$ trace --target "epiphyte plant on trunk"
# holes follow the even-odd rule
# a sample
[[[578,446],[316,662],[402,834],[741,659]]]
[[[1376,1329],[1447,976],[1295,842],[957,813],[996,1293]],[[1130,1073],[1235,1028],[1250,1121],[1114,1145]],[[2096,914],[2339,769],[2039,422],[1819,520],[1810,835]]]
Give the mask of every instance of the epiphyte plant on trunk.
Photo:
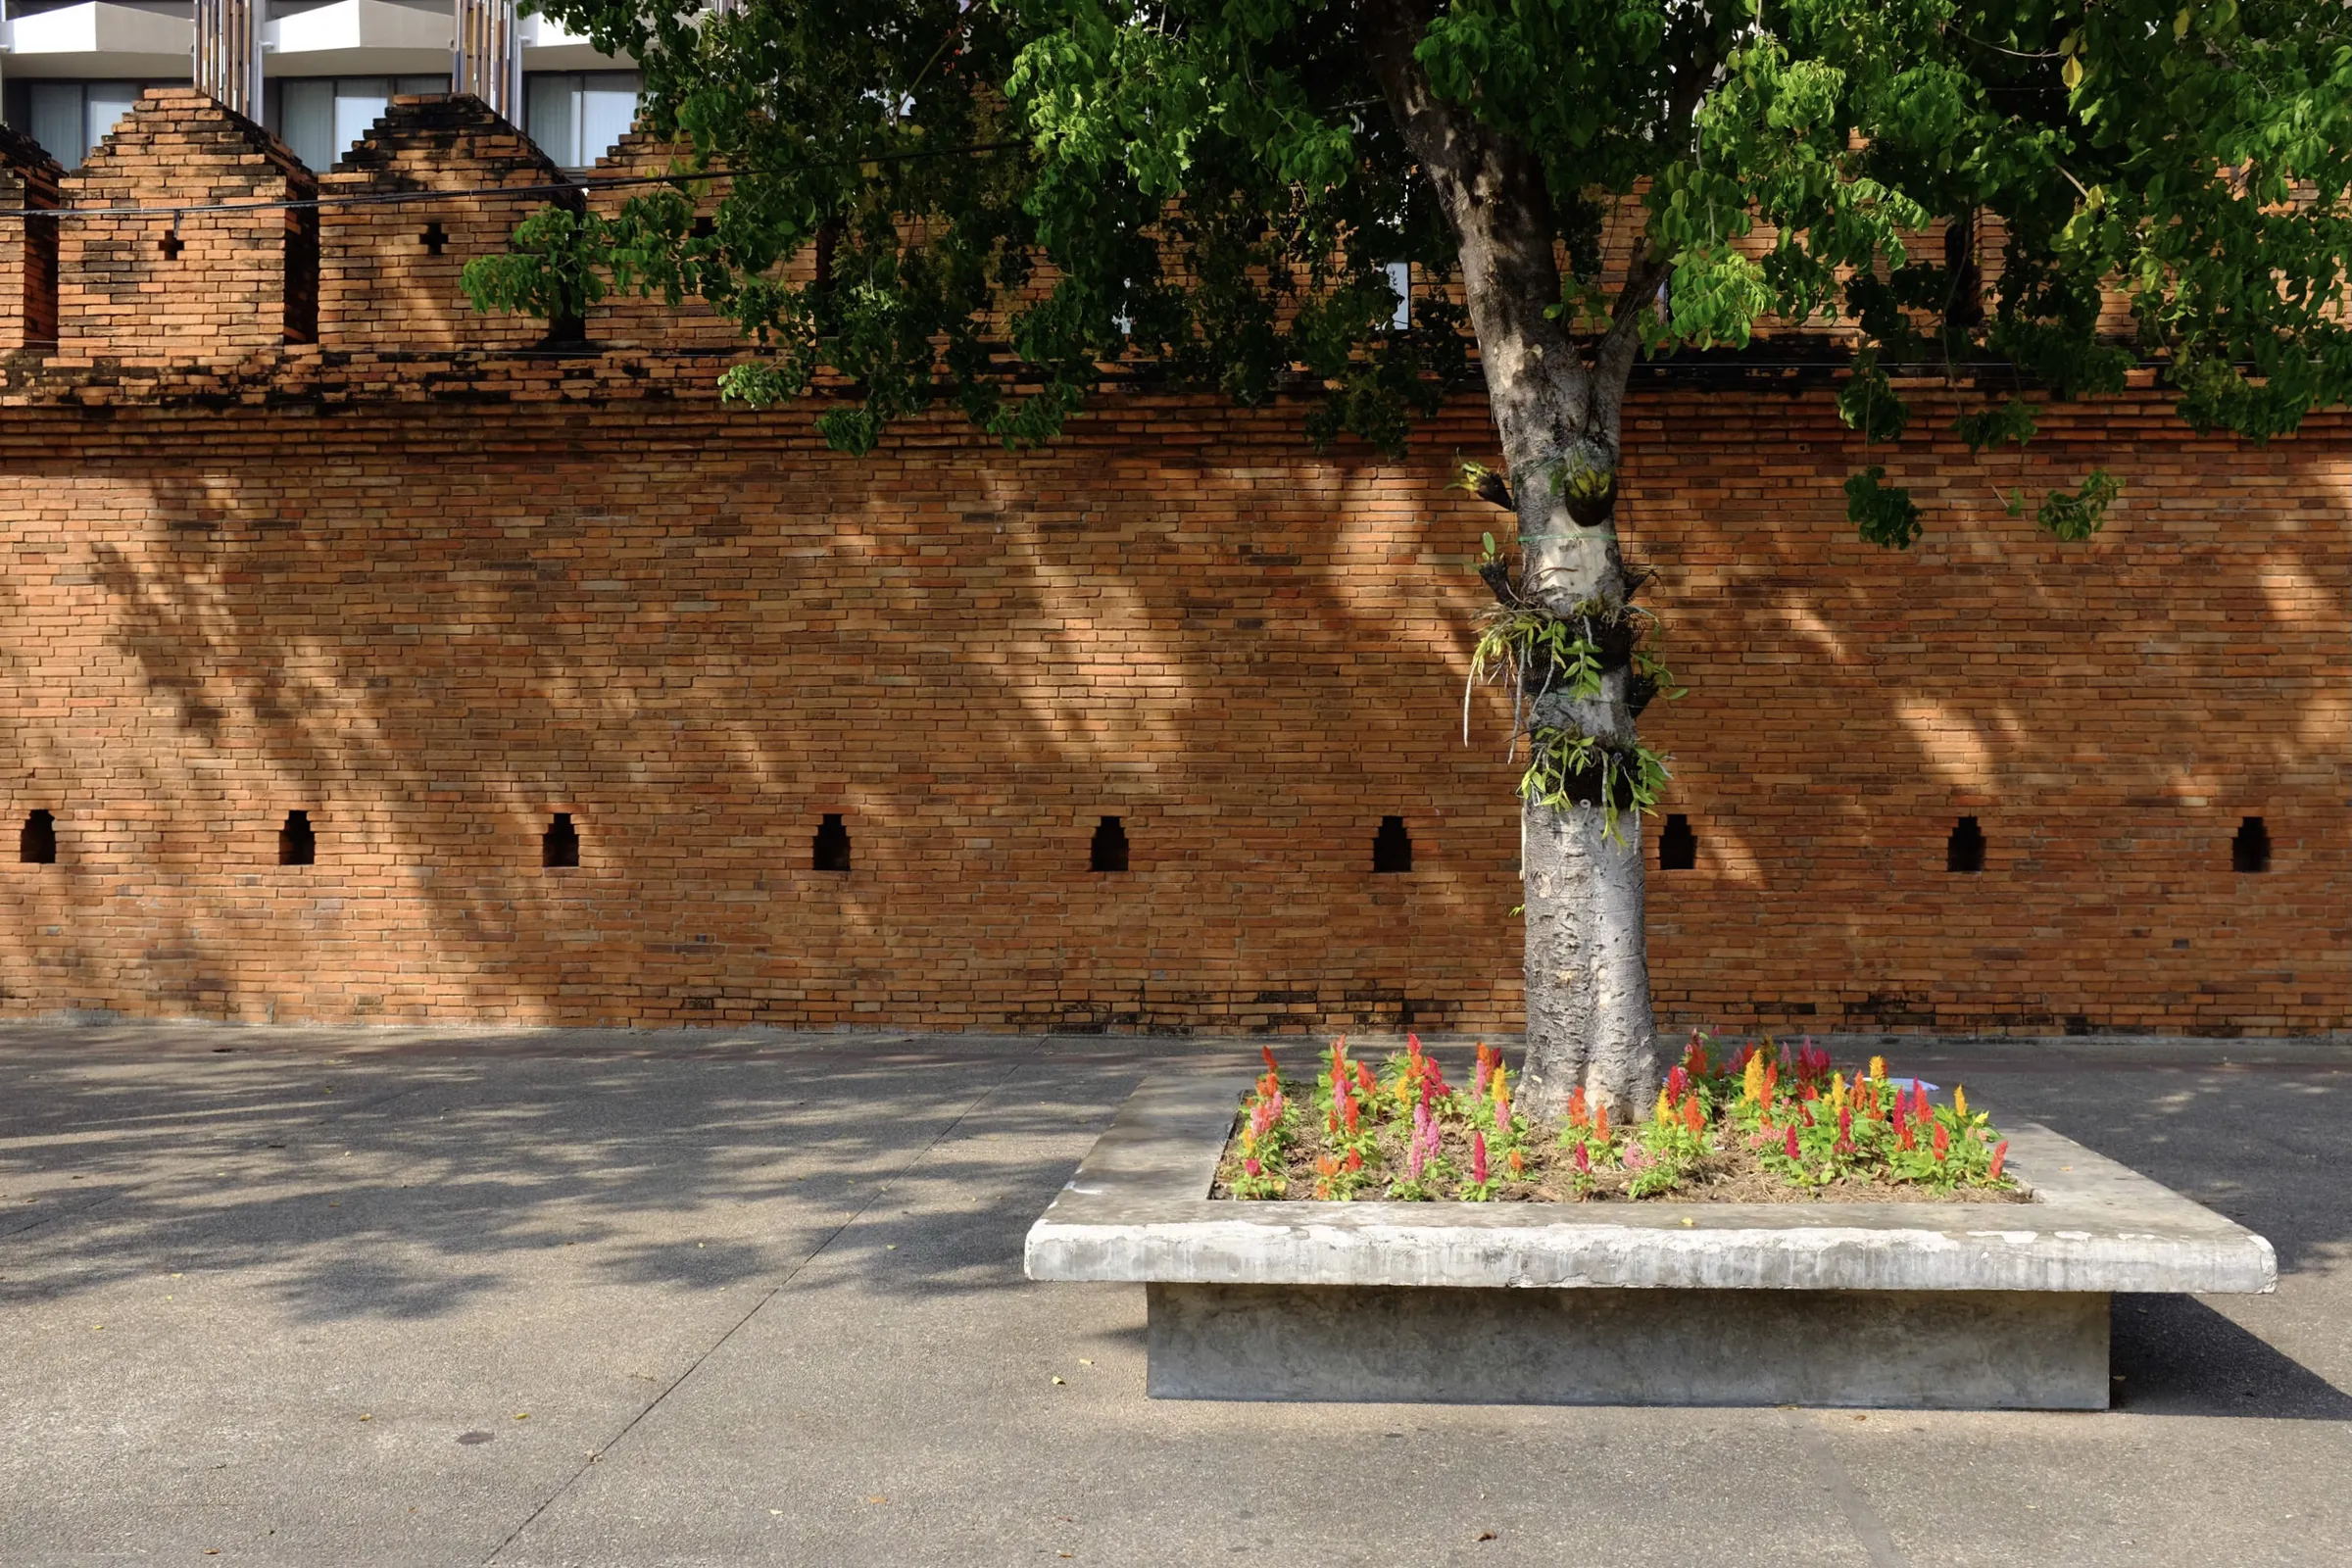
[[[1933,375],[1968,408],[1954,428],[1978,452],[2030,439],[2047,404],[2119,392],[2145,370],[2192,425],[2267,439],[2352,391],[2345,296],[2352,122],[2352,9],[2331,0],[538,0],[539,10],[643,67],[645,129],[683,147],[675,180],[606,213],[551,207],[466,273],[480,306],[587,318],[608,289],[701,297],[742,325],[752,348],[722,386],[756,405],[814,394],[828,442],[861,453],[896,420],[945,404],[1010,444],[1050,440],[1107,370],[1255,403],[1310,399],[1309,437],[1398,448],[1475,363],[1492,410],[1499,461],[1478,492],[1511,512],[1510,592],[1559,621],[1632,597],[1618,538],[1626,395],[1638,361],[1741,350],[1756,329],[1835,320],[1852,346],[1837,401],[1859,442],[1845,514],[1866,540],[1904,548],[1928,519],[1890,473],[1911,414],[1903,384]],[[1638,838],[1613,819],[1657,787],[1635,726],[1642,668],[1607,665],[1535,697],[1530,731],[1548,772],[1523,795],[1528,1106],[1557,1114],[1574,1089],[1622,1111],[1646,1106],[1657,1082]],[[2063,540],[2096,532],[2120,489],[2096,467],[2046,491],[2034,518]]]

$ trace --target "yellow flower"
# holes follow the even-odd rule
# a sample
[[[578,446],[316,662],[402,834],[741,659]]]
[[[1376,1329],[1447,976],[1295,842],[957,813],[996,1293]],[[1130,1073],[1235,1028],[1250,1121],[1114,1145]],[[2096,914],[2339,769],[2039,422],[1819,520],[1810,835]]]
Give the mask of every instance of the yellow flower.
[[[1964,1087],[1956,1087],[1954,1093],[1954,1109],[1957,1116],[1964,1120],[1968,1114],[1967,1103]]]
[[[1654,1119],[1662,1125],[1670,1120],[1672,1113],[1669,1098],[1663,1087],[1659,1093],[1654,1108]]]
[[[1869,1072],[1870,1078],[1875,1081],[1883,1081],[1886,1077],[1886,1059],[1880,1055],[1875,1055],[1870,1059]]]
[[[1841,1075],[1834,1073],[1832,1077],[1832,1087],[1830,1102],[1833,1113],[1840,1112],[1846,1107],[1847,1098],[1844,1081]]]
[[[1763,1094],[1763,1059],[1760,1054],[1750,1057],[1743,1073],[1743,1099],[1749,1102],[1760,1102]]]

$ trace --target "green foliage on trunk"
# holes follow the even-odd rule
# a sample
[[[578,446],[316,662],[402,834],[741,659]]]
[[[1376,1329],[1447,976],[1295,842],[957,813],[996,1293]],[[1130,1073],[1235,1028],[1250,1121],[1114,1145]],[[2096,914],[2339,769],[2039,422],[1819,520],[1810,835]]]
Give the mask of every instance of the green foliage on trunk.
[[[1007,443],[1048,440],[1114,369],[1256,404],[1289,387],[1316,395],[1315,438],[1350,433],[1394,449],[1464,370],[1472,310],[1458,310],[1460,231],[1407,132],[1413,92],[1430,96],[1468,130],[1465,167],[1520,172],[1494,186],[1569,258],[1467,279],[1474,288],[1544,292],[1515,304],[1584,335],[1623,322],[1647,352],[1746,343],[1764,318],[1858,321],[1860,357],[1840,406],[1869,443],[1898,441],[1906,408],[1894,368],[2005,364],[2050,399],[2119,391],[2134,367],[2152,368],[2190,424],[2267,438],[2352,391],[2345,295],[2352,175],[2352,10],[2334,0],[756,0],[706,15],[690,0],[540,0],[544,12],[644,66],[647,129],[691,146],[676,185],[636,194],[616,216],[552,215],[466,271],[478,303],[561,317],[612,289],[702,296],[740,322],[761,358],[729,375],[729,392],[763,404],[825,387],[829,440],[862,451],[897,418],[946,403]],[[1855,523],[1889,546],[1917,536],[1918,509],[1875,467],[1850,492]],[[2067,538],[2091,532],[2117,487],[2096,474],[2040,506],[2042,525]],[[1631,279],[1603,288],[1603,223],[1638,189]],[[2000,403],[1969,434],[2023,442],[2034,424]],[[730,173],[710,223],[694,220],[710,166]],[[2102,289],[2121,292],[2128,327],[2100,332]],[[1391,283],[1396,263],[1410,267],[1408,311]],[[1937,220],[1961,225],[1958,243],[1929,241]],[[1626,368],[1595,355],[1596,383]],[[784,265],[813,251],[814,278]]]

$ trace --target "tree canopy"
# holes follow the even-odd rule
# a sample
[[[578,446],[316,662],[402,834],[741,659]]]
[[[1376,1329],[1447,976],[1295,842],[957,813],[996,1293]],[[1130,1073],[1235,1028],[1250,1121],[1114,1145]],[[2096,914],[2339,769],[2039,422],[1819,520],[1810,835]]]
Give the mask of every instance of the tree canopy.
[[[482,304],[574,316],[611,288],[706,297],[761,348],[727,377],[729,394],[772,403],[826,375],[850,391],[820,417],[833,445],[866,450],[892,421],[945,401],[1006,441],[1048,439],[1115,368],[1255,404],[1288,387],[1316,396],[1315,438],[1349,433],[1395,449],[1465,369],[1456,233],[1399,124],[1392,73],[1412,68],[1457,122],[1514,150],[1527,172],[1487,198],[1521,205],[1561,256],[1545,311],[1589,345],[1616,322],[1649,354],[1745,344],[1761,318],[1856,327],[1844,415],[1874,442],[1899,437],[1909,415],[1889,367],[2000,365],[2058,399],[2121,390],[2132,366],[2153,365],[2189,422],[2268,438],[2352,391],[2345,286],[2352,228],[2352,4],[2339,0],[758,0],[703,13],[700,0],[538,0],[541,10],[642,65],[645,129],[689,149],[680,172],[724,170],[723,200],[698,223],[695,178],[636,194],[610,217],[551,206],[467,277]],[[1873,471],[1847,487],[1867,536],[1907,544],[1919,514]],[[2032,434],[2031,406],[2004,399],[1962,423],[1978,446]],[[2096,526],[2099,479],[2042,503],[2041,521],[2063,535]],[[2130,327],[2100,331],[2103,292],[2128,301]],[[1631,251],[1602,256],[1613,215]],[[1938,220],[1961,238],[1925,243]]]

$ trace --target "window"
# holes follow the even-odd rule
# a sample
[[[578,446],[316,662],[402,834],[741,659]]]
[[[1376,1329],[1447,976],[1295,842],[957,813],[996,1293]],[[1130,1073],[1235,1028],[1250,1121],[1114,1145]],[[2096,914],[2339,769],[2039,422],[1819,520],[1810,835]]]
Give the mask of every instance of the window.
[[[53,813],[46,809],[33,809],[28,814],[20,834],[20,860],[24,863],[51,864],[57,860],[57,840]]]
[[[533,74],[525,77],[525,130],[531,139],[559,168],[588,169],[633,127],[638,106],[640,76],[633,72]]]
[[[551,868],[573,868],[579,866],[580,839],[570,813],[553,813],[551,825],[543,836],[543,866]]]
[[[1090,848],[1090,871],[1123,873],[1129,870],[1130,847],[1121,818],[1116,816],[1102,816],[1092,840]]]
[[[2265,874],[2271,869],[2272,846],[2264,819],[2258,816],[2247,816],[2242,819],[2241,826],[2232,841],[2232,867],[2234,872],[2245,874]]]
[[[1412,870],[1412,844],[1402,816],[1384,816],[1373,843],[1372,869],[1376,874],[1408,873]]]
[[[1687,870],[1695,868],[1696,839],[1686,813],[1668,813],[1662,830],[1659,845],[1659,869],[1664,870]]]
[[[367,134],[387,110],[392,95],[446,93],[450,88],[448,75],[409,75],[399,76],[284,78],[273,82],[275,109],[272,129],[305,166],[315,171],[326,171]]]
[[[823,813],[812,845],[812,868],[821,871],[849,871],[851,867],[851,842],[842,813]]]
[[[114,127],[129,113],[143,86],[133,81],[32,80],[25,83],[22,124],[32,138],[68,169],[78,167]]]
[[[316,834],[306,809],[290,810],[278,836],[278,863],[283,865],[308,866],[316,863]]]
[[[1947,872],[1964,874],[1977,874],[1984,871],[1986,841],[1976,816],[1960,816],[1947,841]]]

